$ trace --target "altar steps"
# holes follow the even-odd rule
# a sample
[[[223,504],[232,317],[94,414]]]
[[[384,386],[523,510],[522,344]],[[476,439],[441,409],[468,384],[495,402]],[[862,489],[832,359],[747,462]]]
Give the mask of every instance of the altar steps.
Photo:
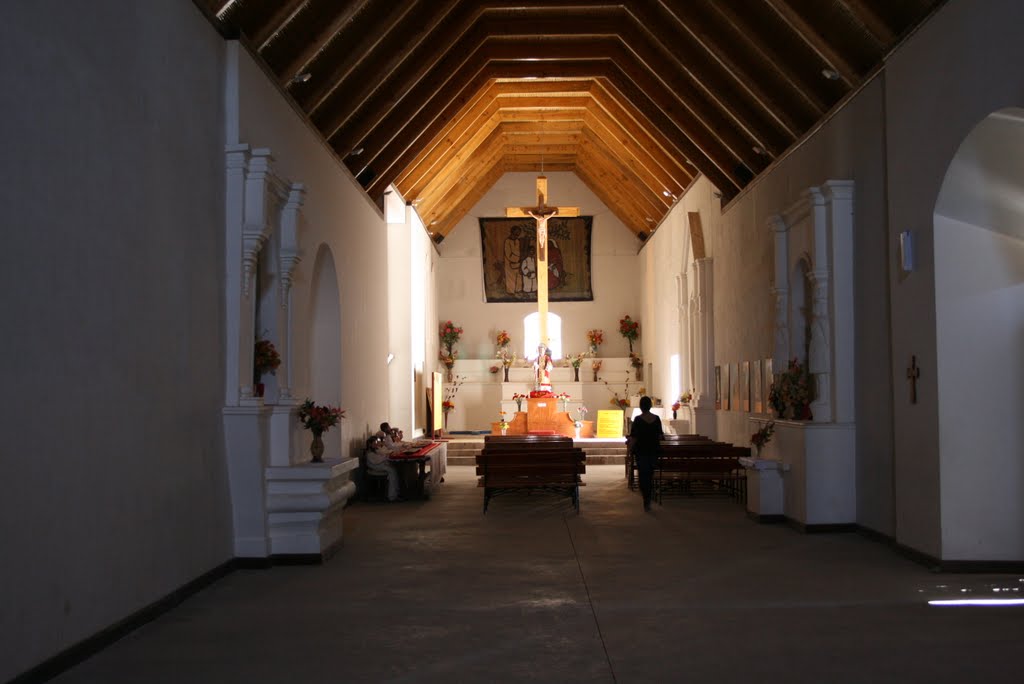
[[[583,449],[587,456],[587,463],[593,465],[625,465],[626,448],[623,440],[580,439],[573,442],[575,446]],[[475,465],[477,456],[483,447],[484,441],[483,436],[454,436],[448,443],[447,461],[448,465]]]

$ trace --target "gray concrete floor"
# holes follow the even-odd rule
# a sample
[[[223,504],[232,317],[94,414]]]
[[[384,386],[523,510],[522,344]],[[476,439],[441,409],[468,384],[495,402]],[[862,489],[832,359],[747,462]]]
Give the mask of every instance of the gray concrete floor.
[[[957,595],[993,595],[994,587],[1024,594],[1024,583],[1016,576],[940,575],[901,557],[885,546],[856,534],[803,535],[784,525],[760,525],[748,519],[740,505],[722,498],[667,498],[649,514],[643,513],[639,496],[625,489],[622,466],[590,466],[578,516],[565,498],[536,494],[495,498],[486,516],[481,514],[482,496],[469,466],[450,468],[446,482],[431,501],[390,504],[357,503],[346,510],[345,545],[326,565],[235,572],[56,680],[60,683],[276,682],[1019,682],[1024,608],[940,608],[927,605],[927,599]]]

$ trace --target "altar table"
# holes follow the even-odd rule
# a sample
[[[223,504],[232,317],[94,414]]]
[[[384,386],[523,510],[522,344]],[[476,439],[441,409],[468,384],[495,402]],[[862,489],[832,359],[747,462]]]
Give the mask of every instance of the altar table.
[[[400,490],[407,498],[420,497],[429,498],[430,494],[442,481],[446,467],[447,444],[443,442],[431,442],[424,444],[412,443],[406,448],[388,455],[389,460],[395,467],[399,475]],[[430,464],[429,482],[426,466]]]

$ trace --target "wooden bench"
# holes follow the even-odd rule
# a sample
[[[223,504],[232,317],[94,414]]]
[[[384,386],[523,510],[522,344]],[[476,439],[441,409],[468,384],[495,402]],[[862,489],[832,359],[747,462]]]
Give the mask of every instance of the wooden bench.
[[[693,495],[695,483],[708,484],[712,490],[730,495],[738,501],[746,502],[746,480],[745,471],[739,463],[739,457],[749,456],[749,448],[735,446],[727,443],[713,442],[667,443],[663,442],[655,475],[655,491],[659,503],[667,490],[678,487],[681,492]]]
[[[664,434],[660,443],[664,445],[672,445],[678,443],[709,443],[711,444],[716,443],[707,436],[696,434]],[[635,458],[631,450],[627,450],[625,465],[625,472],[629,489],[635,489],[638,484],[636,476],[637,468]]]
[[[485,447],[477,457],[478,486],[484,489],[483,513],[487,512],[490,499],[498,494],[527,489],[548,490],[568,494],[577,513],[579,512],[579,487],[586,486],[581,477],[585,472],[585,452],[581,449],[573,447],[571,438],[560,437],[535,438],[493,436],[485,440]]]

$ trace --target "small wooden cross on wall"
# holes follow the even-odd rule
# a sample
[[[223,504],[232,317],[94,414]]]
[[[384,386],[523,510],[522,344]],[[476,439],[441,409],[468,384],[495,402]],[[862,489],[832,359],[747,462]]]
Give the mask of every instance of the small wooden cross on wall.
[[[912,356],[911,365],[907,368],[906,375],[911,384],[911,404],[917,404],[917,381],[920,376],[920,370],[916,364],[916,356]]]

